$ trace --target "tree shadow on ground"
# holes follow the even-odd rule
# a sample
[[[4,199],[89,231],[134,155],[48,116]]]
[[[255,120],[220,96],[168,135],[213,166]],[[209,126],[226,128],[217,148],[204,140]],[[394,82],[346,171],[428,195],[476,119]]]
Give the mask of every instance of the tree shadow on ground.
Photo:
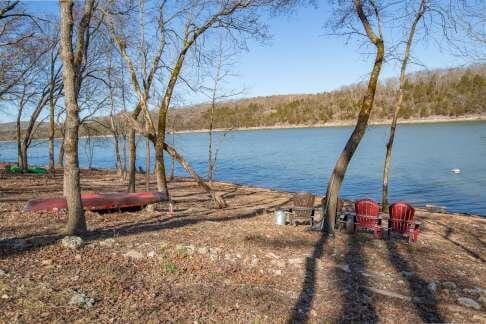
[[[485,259],[481,257],[482,256],[460,243],[454,240],[450,237],[456,230],[453,228],[449,226],[439,223],[438,224],[440,225],[444,227],[445,227],[445,236],[440,233],[431,229],[429,231],[433,232],[443,238],[452,243],[456,246],[460,248],[472,257],[473,257],[480,261],[484,263]],[[483,246],[484,249],[485,245],[482,241],[481,241],[479,237],[468,231],[466,231],[467,235],[474,236],[472,237],[476,238],[477,242]]]
[[[363,235],[358,233],[352,235],[348,235],[347,240],[346,253],[344,257],[344,266],[335,268],[335,274],[341,284],[341,288],[343,293],[342,310],[338,320],[340,322],[366,322],[371,323],[378,322],[379,319],[374,306],[373,299],[373,294],[366,288],[369,284],[367,279],[363,274],[366,267],[366,259],[364,255],[363,248],[370,240],[367,233]],[[347,264],[349,270],[345,268]]]
[[[323,248],[328,239],[327,235],[322,233],[318,241],[316,242],[311,256],[306,257],[304,278],[301,291],[297,300],[293,308],[288,323],[294,323],[307,322],[308,320],[312,302],[316,293],[316,287],[317,259],[321,259]]]
[[[422,278],[415,272],[413,272],[413,268],[409,263],[399,252],[397,248],[397,242],[393,239],[388,239],[386,244],[389,260],[396,270],[408,284],[412,296],[412,302],[415,307],[417,313],[423,322],[430,323],[440,323],[444,322],[444,319],[439,312],[435,295],[428,288],[428,282]]]

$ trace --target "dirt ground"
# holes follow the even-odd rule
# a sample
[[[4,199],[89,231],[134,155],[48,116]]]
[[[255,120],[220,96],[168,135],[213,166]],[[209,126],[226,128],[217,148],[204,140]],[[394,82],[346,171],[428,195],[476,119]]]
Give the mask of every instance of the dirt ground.
[[[250,323],[315,322],[471,322],[486,323],[486,219],[472,216],[431,213],[421,210],[417,211],[417,218],[422,221],[422,232],[416,244],[410,244],[402,239],[379,240],[366,233],[351,235],[339,233],[333,239],[307,230],[307,226],[278,226],[274,224],[273,210],[290,204],[292,194],[224,183],[215,184],[218,190],[225,193],[229,207],[221,210],[210,209],[209,197],[188,179],[176,179],[170,183],[172,197],[176,202],[174,212],[169,214],[168,203],[138,211],[86,214],[89,231],[83,247],[74,250],[62,246],[60,232],[66,222],[65,214],[45,214],[23,213],[22,209],[28,199],[59,196],[62,191],[62,177],[0,174],[0,322],[173,322],[239,322]],[[82,170],[82,185],[84,192],[124,191],[126,185],[112,172]],[[143,179],[140,175],[138,190],[144,190]]]

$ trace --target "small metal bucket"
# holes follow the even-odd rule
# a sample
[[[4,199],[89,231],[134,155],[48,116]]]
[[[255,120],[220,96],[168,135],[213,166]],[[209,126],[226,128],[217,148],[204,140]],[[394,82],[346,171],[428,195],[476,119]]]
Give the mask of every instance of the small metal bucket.
[[[276,212],[275,210],[274,216],[275,220],[275,224],[280,225],[285,225],[287,220],[287,216],[285,212],[281,210],[277,210]]]

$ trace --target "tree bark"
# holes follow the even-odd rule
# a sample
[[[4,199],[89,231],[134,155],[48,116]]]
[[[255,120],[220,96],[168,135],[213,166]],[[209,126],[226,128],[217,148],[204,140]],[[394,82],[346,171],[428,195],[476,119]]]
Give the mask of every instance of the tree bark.
[[[150,191],[150,158],[151,160],[150,153],[150,142],[148,138],[146,138],[146,170],[145,179],[146,191]]]
[[[165,135],[166,127],[166,110],[160,110],[159,113],[159,117],[158,132],[155,145],[156,170],[157,190],[166,194],[169,195],[167,183],[163,151],[164,152]]]
[[[58,168],[63,169],[64,167],[64,133],[59,148],[59,149],[57,165]]]
[[[211,102],[211,104],[209,121],[208,140],[208,172],[207,176],[209,184],[210,183],[212,183],[213,179],[213,171],[214,167],[213,152],[212,150],[213,146],[213,134],[214,112],[215,105],[216,89],[216,84],[213,90],[212,104]]]
[[[374,33],[365,14],[360,0],[354,0],[357,15],[361,21],[369,39],[376,46],[376,54],[373,67],[368,84],[367,90],[362,102],[356,125],[352,133],[338,159],[328,183],[326,197],[326,204],[323,206],[325,218],[321,225],[321,229],[331,234],[334,232],[338,195],[348,166],[366,130],[370,114],[373,107],[374,100],[377,84],[383,61],[384,55],[384,44],[382,38]]]
[[[18,112],[16,122],[16,130],[17,150],[17,156],[18,154],[17,162],[20,168],[22,168],[21,145],[22,147],[21,136],[21,119],[23,107],[23,105],[21,105]]]
[[[136,178],[136,130],[132,127],[129,131],[128,139],[129,149],[128,177],[128,192],[135,192],[136,190],[135,186]],[[142,108],[141,109],[142,104],[139,102],[131,114],[131,118],[137,120]]]
[[[65,154],[64,181],[64,192],[67,203],[68,215],[68,222],[66,228],[66,234],[71,235],[81,235],[85,233],[87,229],[81,198],[80,177],[78,154],[78,132],[80,123],[78,102],[77,102],[79,90],[81,84],[80,67],[87,44],[85,42],[85,32],[89,32],[88,29],[94,4],[94,0],[86,0],[83,16],[79,24],[78,35],[75,52],[73,52],[72,40],[73,32],[73,4],[72,0],[60,0],[60,7],[61,12],[60,16],[61,32],[60,44],[63,67],[64,100],[67,112],[64,145]]]
[[[129,151],[128,174],[128,192],[135,192],[136,190],[135,184],[136,180],[136,143],[135,130],[130,128],[128,137]]]
[[[391,164],[392,152],[399,113],[403,104],[404,94],[404,89],[406,78],[406,68],[409,60],[411,48],[416,29],[418,23],[425,13],[427,1],[426,0],[422,0],[419,9],[411,26],[404,53],[401,66],[399,88],[399,93],[392,121],[390,127],[390,132],[388,141],[386,147],[386,154],[384,163],[383,176],[382,199],[382,210],[386,211],[388,208],[388,188],[389,172]]]
[[[48,147],[48,169],[50,174],[55,174],[54,148],[55,126],[55,107],[58,96],[55,101],[54,95],[55,93],[56,82],[55,65],[58,54],[51,51],[50,70],[50,77],[49,100],[49,124]]]
[[[48,169],[50,174],[54,174],[55,172],[54,148],[55,126],[54,114],[55,112],[55,106],[52,99],[50,100],[49,115],[49,128],[48,149],[48,154],[49,158]]]
[[[27,149],[27,145],[26,147],[25,143],[21,143],[20,148],[20,162],[19,166],[22,172],[26,173],[28,168],[28,164]]]

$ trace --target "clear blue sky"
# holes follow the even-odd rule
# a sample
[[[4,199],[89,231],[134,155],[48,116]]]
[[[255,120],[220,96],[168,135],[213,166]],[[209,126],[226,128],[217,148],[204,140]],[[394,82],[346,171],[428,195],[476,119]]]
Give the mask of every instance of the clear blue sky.
[[[278,94],[316,93],[336,89],[342,86],[366,80],[370,69],[373,56],[363,54],[364,50],[359,48],[356,41],[346,45],[343,37],[326,35],[326,31],[323,27],[327,19],[329,9],[324,0],[318,8],[310,6],[298,8],[293,14],[265,17],[272,39],[263,45],[252,40],[248,44],[249,50],[241,53],[234,59],[238,63],[233,67],[238,77],[228,81],[225,89],[246,89],[242,97],[264,96]],[[413,51],[415,55],[424,66],[410,66],[409,71],[423,69],[446,68],[468,63],[459,58],[440,52],[436,46],[423,42],[415,45]],[[26,5],[37,11],[57,13],[58,9],[58,1],[24,1]],[[383,69],[381,79],[398,76],[398,63],[387,62]],[[202,96],[196,95],[186,90],[181,89],[180,94],[186,94],[183,103],[194,103],[207,100]],[[0,120],[12,119],[13,116],[0,116]]]
[[[326,8],[303,7],[297,10],[295,14],[288,17],[281,16],[272,18],[269,22],[273,38],[268,46],[262,46],[258,44],[250,44],[248,52],[241,54],[239,62],[236,68],[242,82],[248,86],[247,96],[296,93],[312,93],[332,90],[342,86],[365,80],[371,68],[372,55],[363,55],[364,50],[359,50],[356,42],[346,45],[343,37],[326,35],[324,27],[326,20]],[[415,55],[427,69],[444,68],[460,65],[465,63],[462,59],[443,53],[434,45],[421,43],[416,45],[413,51]],[[384,67],[381,79],[398,76],[399,71],[398,66],[395,62],[388,62]],[[410,65],[409,71],[424,69],[424,66],[414,66]]]

